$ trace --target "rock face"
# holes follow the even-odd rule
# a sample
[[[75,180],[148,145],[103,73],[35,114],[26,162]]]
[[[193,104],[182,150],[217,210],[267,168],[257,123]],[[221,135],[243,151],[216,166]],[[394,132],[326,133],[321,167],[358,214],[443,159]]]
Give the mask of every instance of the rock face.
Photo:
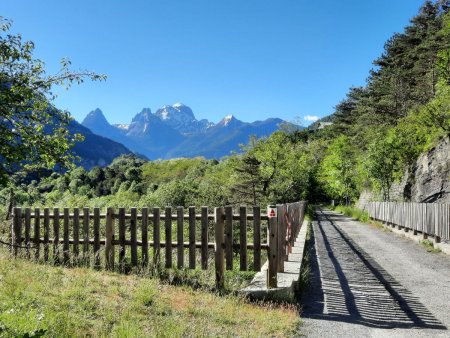
[[[406,198],[410,198],[411,201],[429,203],[435,202],[444,203],[450,203],[450,141],[448,137],[443,140],[434,148],[420,156],[415,165],[413,173],[409,178],[404,190]]]
[[[406,172],[401,182],[394,184],[391,189],[391,201],[406,201],[422,203],[450,203],[450,139],[447,137],[438,143],[436,147],[421,155],[418,159],[410,172]],[[356,206],[364,210],[368,202],[373,201],[380,200],[381,197],[369,191],[363,191],[360,196]]]

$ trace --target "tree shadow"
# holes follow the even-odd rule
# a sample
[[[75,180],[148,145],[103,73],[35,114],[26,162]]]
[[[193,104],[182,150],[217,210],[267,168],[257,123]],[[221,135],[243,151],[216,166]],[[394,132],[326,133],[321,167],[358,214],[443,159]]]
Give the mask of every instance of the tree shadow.
[[[314,244],[311,249],[310,263],[311,267],[310,286],[301,299],[303,306],[301,314],[303,318],[311,318],[351,323],[378,328],[423,328],[445,330],[447,329],[417,298],[374,260],[333,222],[337,220],[342,221],[335,215],[328,217],[325,213],[319,212],[313,225],[314,230],[311,238]]]

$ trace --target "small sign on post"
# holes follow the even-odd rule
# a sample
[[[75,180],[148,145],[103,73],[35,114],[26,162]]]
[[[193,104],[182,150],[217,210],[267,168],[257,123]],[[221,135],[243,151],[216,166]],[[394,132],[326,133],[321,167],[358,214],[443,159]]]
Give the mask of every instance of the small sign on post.
[[[277,216],[277,207],[275,206],[268,206],[267,209],[267,216],[270,218],[276,218]]]

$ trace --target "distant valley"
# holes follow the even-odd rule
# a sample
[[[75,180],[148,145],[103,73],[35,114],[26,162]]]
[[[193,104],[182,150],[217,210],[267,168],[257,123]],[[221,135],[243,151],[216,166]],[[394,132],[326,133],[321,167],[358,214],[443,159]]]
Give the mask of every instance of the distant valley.
[[[181,103],[177,103],[173,105],[167,105],[159,109],[153,114],[149,108],[144,108],[140,113],[136,114],[130,124],[119,124],[113,125],[108,122],[101,110],[97,108],[89,113],[82,122],[83,126],[90,129],[93,133],[107,138],[122,144],[136,154],[142,155],[152,160],[157,159],[167,159],[181,157],[192,157],[201,156],[218,159],[234,151],[239,152],[239,145],[248,143],[250,136],[262,137],[268,136],[285,124],[295,128],[302,128],[278,118],[270,118],[263,121],[257,121],[250,123],[241,121],[232,115],[228,115],[216,124],[205,119],[197,120],[191,108]]]

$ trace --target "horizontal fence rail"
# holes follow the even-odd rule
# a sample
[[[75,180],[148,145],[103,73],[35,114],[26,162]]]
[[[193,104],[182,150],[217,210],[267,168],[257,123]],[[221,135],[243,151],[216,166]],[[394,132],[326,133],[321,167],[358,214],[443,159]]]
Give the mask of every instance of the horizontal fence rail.
[[[450,204],[426,203],[398,202],[370,202],[367,209],[370,217],[377,220],[388,223],[389,225],[396,226],[400,228],[404,228],[405,232],[411,230],[416,234],[421,231],[425,240],[429,236],[434,237],[435,241],[439,242],[443,239],[450,240]]]
[[[284,261],[300,229],[305,213],[306,201],[276,206],[278,216],[274,218],[261,213],[260,207],[254,206],[251,213],[243,206],[234,211],[231,206],[215,208],[212,214],[207,207],[195,208],[173,207],[159,208],[140,208],[130,208],[128,213],[125,208],[107,208],[105,213],[101,213],[100,208],[42,208],[14,208],[11,232],[11,248],[13,254],[57,264],[91,266],[99,269],[103,264],[108,270],[116,269],[123,272],[150,266],[170,268],[207,269],[213,264],[216,271],[216,286],[223,287],[224,269],[234,270],[235,258],[239,257],[238,264],[241,271],[260,271],[262,259],[267,255],[269,262],[274,261],[272,270],[268,273],[276,283],[276,272],[283,271]],[[270,223],[275,227],[272,231],[273,239],[270,238]],[[251,249],[251,257],[247,256]]]

